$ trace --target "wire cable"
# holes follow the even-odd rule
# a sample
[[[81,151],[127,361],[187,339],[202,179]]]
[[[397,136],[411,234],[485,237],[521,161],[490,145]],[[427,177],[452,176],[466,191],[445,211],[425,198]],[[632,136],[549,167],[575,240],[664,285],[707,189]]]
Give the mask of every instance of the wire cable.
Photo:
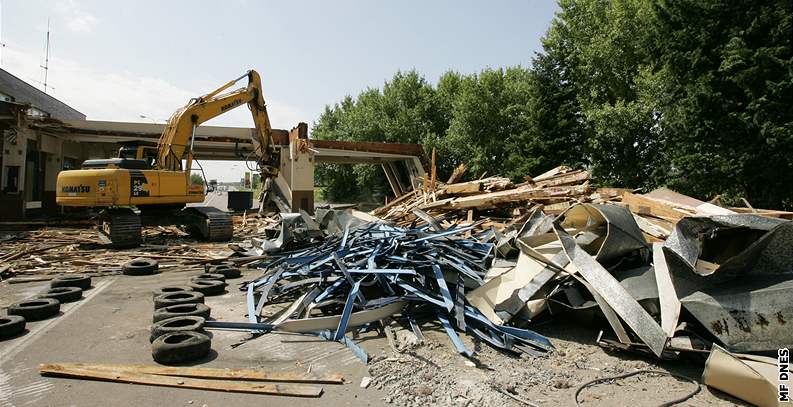
[[[640,370],[615,376],[599,378],[585,383],[578,387],[574,395],[575,406],[581,406],[579,399],[579,395],[585,388],[606,382],[610,382],[615,380],[622,379],[641,374],[653,374],[669,376],[679,380],[689,382],[696,385],[696,389],[689,393],[677,399],[660,404],[659,407],[666,407],[675,405],[687,400],[696,395],[700,390],[700,384],[695,380],[685,376],[678,375],[663,371],[649,370]]]

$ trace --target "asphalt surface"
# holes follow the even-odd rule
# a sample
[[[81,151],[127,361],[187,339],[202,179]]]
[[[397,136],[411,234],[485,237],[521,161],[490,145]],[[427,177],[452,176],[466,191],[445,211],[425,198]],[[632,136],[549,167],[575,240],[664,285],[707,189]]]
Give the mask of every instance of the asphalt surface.
[[[383,405],[384,393],[373,388],[363,389],[358,385],[363,377],[368,376],[367,367],[342,345],[308,336],[270,333],[232,348],[250,335],[244,332],[212,330],[212,353],[194,366],[222,368],[258,368],[280,371],[302,371],[342,373],[347,383],[340,385],[321,385],[325,391],[320,398],[302,398],[182,389],[40,376],[36,367],[41,363],[65,362],[139,364],[155,365],[150,354],[149,333],[153,308],[152,291],[162,286],[186,284],[197,271],[168,271],[157,275],[137,277],[119,275],[94,278],[92,289],[85,292],[84,300],[62,306],[60,315],[47,320],[28,323],[26,333],[10,340],[0,341],[0,406],[255,406],[279,405],[290,406]],[[245,314],[244,294],[236,289],[236,283],[259,272],[245,270],[242,279],[230,280],[229,291],[224,295],[205,298],[214,319],[228,321],[243,321]],[[35,296],[49,287],[47,282],[18,284],[0,284],[0,302],[3,306]],[[382,352],[385,340],[381,338],[364,339],[359,343],[373,355]]]

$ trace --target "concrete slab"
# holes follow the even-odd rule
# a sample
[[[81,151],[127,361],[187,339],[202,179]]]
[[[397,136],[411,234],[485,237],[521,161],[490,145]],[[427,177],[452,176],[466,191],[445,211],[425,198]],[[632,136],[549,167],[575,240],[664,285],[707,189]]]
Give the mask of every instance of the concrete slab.
[[[16,338],[0,342],[0,406],[122,406],[145,405],[172,406],[268,405],[301,406],[338,405],[371,406],[382,405],[385,394],[373,388],[363,389],[358,385],[363,377],[368,375],[367,368],[342,345],[307,336],[286,334],[269,334],[232,348],[248,336],[246,332],[212,331],[212,354],[197,365],[204,367],[229,368],[258,368],[286,371],[336,372],[343,374],[347,382],[343,385],[322,385],[325,393],[317,399],[229,393],[42,377],[38,373],[37,366],[41,363],[65,362],[153,364],[148,338],[153,308],[151,291],[164,285],[185,284],[196,271],[186,272],[169,272],[145,277],[115,276],[94,278],[94,287],[86,292],[83,300],[62,306],[61,315],[48,320],[29,323],[25,334]],[[206,302],[211,308],[213,318],[230,321],[243,321],[245,312],[244,294],[236,289],[236,283],[244,279],[230,280],[229,292],[221,296],[207,297]],[[1,306],[31,297],[46,289],[48,283],[0,284]],[[384,345],[384,339],[362,341],[362,345],[374,355]],[[251,278],[257,271],[245,271]]]

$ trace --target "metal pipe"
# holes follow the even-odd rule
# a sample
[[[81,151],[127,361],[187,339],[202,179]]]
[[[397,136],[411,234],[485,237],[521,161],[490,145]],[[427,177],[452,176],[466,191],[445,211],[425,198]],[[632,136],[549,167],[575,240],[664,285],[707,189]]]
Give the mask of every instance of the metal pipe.
[[[192,129],[192,132],[190,146],[190,153],[192,156],[193,152],[193,148],[194,144],[195,136],[197,126],[194,122]]]

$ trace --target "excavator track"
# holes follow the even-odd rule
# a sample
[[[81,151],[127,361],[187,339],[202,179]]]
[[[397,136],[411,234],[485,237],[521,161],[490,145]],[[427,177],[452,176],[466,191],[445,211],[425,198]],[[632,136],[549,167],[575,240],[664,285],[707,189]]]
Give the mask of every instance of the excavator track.
[[[193,227],[203,239],[210,241],[230,241],[233,235],[233,219],[229,214],[212,207],[190,207],[182,210],[196,216],[195,217],[198,220],[192,223]]]
[[[101,238],[111,245],[114,248],[120,249],[137,247],[142,243],[141,228],[141,220],[139,216],[130,209],[111,209],[103,211],[100,217],[99,233]]]

